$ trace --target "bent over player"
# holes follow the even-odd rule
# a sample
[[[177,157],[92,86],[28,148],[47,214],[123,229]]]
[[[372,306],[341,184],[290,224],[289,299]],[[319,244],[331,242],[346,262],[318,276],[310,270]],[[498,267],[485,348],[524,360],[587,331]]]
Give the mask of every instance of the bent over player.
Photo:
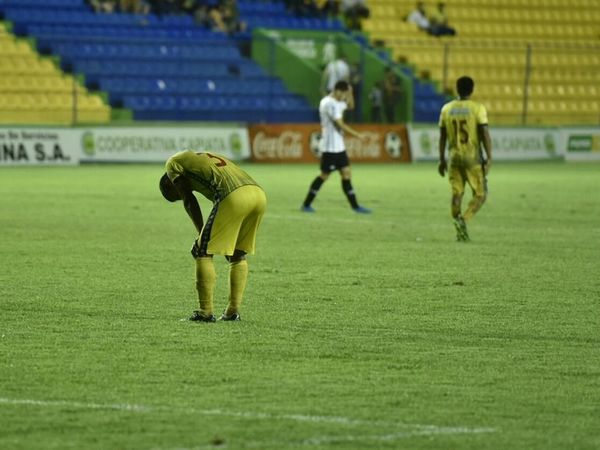
[[[224,255],[229,262],[229,304],[219,320],[230,321],[240,320],[239,310],[248,275],[248,266],[245,254],[253,254],[257,231],[266,208],[266,197],[264,192],[248,174],[228,159],[212,153],[197,153],[187,150],[175,154],[166,161],[166,173],[160,178],[160,190],[165,199],[171,202],[183,199],[183,205],[199,234],[193,245],[192,254],[196,263],[196,284],[199,302],[199,310],[194,311],[189,320],[205,322],[216,322],[213,312],[213,294],[216,281],[216,274],[212,259],[215,254]],[[198,192],[213,203],[212,210],[205,222],[194,192]]]
[[[469,237],[466,224],[482,206],[486,199],[487,191],[487,183],[486,176],[489,172],[492,159],[492,146],[488,128],[487,112],[483,105],[470,99],[474,89],[474,81],[470,77],[464,76],[457,80],[456,87],[459,98],[442,106],[439,122],[440,129],[438,173],[443,177],[447,169],[452,192],[451,212],[459,241],[468,241]],[[461,212],[464,189],[466,182],[472,188],[473,196],[464,214]],[[450,168],[448,169],[445,154],[447,142],[449,149]],[[481,148],[482,143],[485,150],[485,159],[482,153]]]
[[[321,122],[321,139],[319,143],[319,152],[321,156],[320,175],[315,178],[309,187],[309,191],[301,207],[302,212],[316,212],[311,205],[322,185],[329,177],[332,171],[339,170],[342,181],[342,188],[353,210],[358,213],[371,213],[371,210],[359,205],[351,182],[351,175],[350,162],[344,146],[343,132],[346,132],[360,139],[364,136],[346,124],[343,119],[344,110],[354,108],[353,90],[347,81],[338,81],[335,85],[333,91],[322,99],[319,106],[319,111]]]

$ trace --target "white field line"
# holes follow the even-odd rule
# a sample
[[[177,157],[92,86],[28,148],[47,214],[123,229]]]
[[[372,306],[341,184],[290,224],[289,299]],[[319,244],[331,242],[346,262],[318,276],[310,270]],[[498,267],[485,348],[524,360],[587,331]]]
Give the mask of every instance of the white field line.
[[[434,427],[430,426],[420,430],[373,435],[367,435],[363,434],[359,435],[323,436],[315,437],[294,442],[285,442],[286,447],[310,447],[331,444],[370,442],[392,443],[405,439],[423,437],[430,437],[442,435],[475,434],[494,433],[496,429],[488,428],[443,427]],[[221,444],[212,444],[190,447],[160,448],[153,448],[150,450],[208,450],[217,448],[221,450],[227,450],[229,447],[226,441]],[[279,441],[275,442],[263,441],[244,441],[244,448],[266,448],[264,447],[276,448],[283,444]]]
[[[166,411],[180,411],[185,413],[202,415],[265,420],[279,420],[297,422],[328,423],[346,426],[356,426],[360,425],[412,429],[409,433],[440,434],[487,433],[497,431],[492,428],[443,427],[433,425],[413,424],[406,424],[393,421],[376,421],[356,419],[340,416],[328,416],[293,414],[278,414],[254,412],[240,412],[217,409],[176,408],[165,406],[156,406],[122,403],[91,403],[72,401],[54,401],[27,399],[13,399],[0,397],[0,405],[19,405],[41,407],[51,407],[85,409],[98,409],[113,410],[137,413],[146,413]]]

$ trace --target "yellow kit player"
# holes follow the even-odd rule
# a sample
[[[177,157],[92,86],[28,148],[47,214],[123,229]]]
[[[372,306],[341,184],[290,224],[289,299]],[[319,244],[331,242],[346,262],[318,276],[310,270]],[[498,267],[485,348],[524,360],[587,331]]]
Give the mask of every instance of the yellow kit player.
[[[160,180],[160,190],[165,199],[171,202],[183,199],[183,205],[199,234],[193,245],[192,254],[196,262],[196,284],[199,301],[199,310],[194,311],[189,320],[204,322],[216,322],[213,312],[213,294],[216,281],[216,274],[212,258],[215,254],[224,255],[229,262],[229,303],[219,320],[232,321],[240,320],[239,310],[248,275],[248,266],[245,254],[253,254],[257,231],[266,208],[266,195],[252,177],[231,161],[221,156],[211,153],[197,153],[187,150],[175,154],[166,161],[166,172]],[[194,192],[198,192],[213,203],[212,209],[205,222]]]
[[[470,99],[474,89],[474,81],[470,77],[464,76],[457,80],[456,85],[458,98],[442,106],[439,122],[440,130],[438,171],[442,177],[448,172],[452,192],[451,211],[457,233],[457,241],[468,241],[469,237],[466,224],[482,206],[486,199],[487,191],[487,183],[486,176],[489,172],[492,159],[492,146],[488,128],[487,112],[483,105]],[[472,189],[473,196],[464,214],[460,211],[466,182]],[[450,166],[448,170],[445,154],[447,142],[449,149]],[[485,158],[482,153],[481,144],[485,150]]]

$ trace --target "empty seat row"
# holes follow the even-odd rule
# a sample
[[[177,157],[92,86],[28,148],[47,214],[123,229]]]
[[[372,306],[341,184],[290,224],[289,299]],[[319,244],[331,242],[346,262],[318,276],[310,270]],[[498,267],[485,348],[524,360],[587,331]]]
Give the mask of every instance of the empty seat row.
[[[23,74],[27,75],[38,74],[57,74],[57,67],[50,61],[46,59],[40,59],[36,56],[20,56],[12,55],[0,58],[0,74],[4,76],[12,74]]]
[[[313,110],[301,97],[290,95],[267,98],[263,96],[219,96],[215,97],[203,96],[157,96],[127,96],[123,99],[125,105],[135,110],[210,110],[216,109],[223,110],[240,110],[251,111],[274,110],[280,111],[287,110]]]
[[[336,19],[334,20],[321,19],[317,18],[293,17],[288,16],[278,17],[267,17],[260,15],[253,15],[249,16],[244,16],[243,20],[247,22],[250,27],[281,28],[315,30],[336,30],[341,31],[344,29],[342,23]]]
[[[266,96],[273,95],[285,95],[287,91],[280,80],[270,78],[241,80],[233,78],[218,77],[214,79],[208,78],[146,78],[133,77],[129,78],[103,78],[99,80],[100,89],[110,92],[112,97],[121,98],[128,94],[200,95],[262,95]]]
[[[149,59],[154,60],[185,60],[186,62],[202,60],[239,60],[241,56],[238,48],[232,45],[183,45],[161,44],[129,44],[95,43],[79,43],[56,43],[51,45],[52,51],[64,57],[76,59],[101,59],[108,58],[112,60],[124,59],[131,60]]]
[[[186,42],[208,41],[220,43],[230,42],[229,38],[224,34],[197,27],[193,28],[175,28],[123,27],[98,24],[90,25],[68,24],[24,24],[25,30],[40,41],[53,42],[59,39],[66,40],[72,39],[103,38],[110,42],[129,42],[133,40],[147,42],[159,42],[163,43],[172,41],[176,43]]]
[[[26,93],[10,94],[4,93],[0,95],[0,102],[3,110],[12,110],[35,109],[47,110],[62,109],[71,109],[92,110],[96,109],[103,110],[109,110],[98,95],[86,94],[70,95],[72,94]]]
[[[238,1],[238,8],[240,15],[259,15],[266,16],[270,15],[281,16],[286,15],[285,3],[281,2],[275,2],[263,3],[247,1]]]
[[[82,86],[72,77],[57,75],[36,76],[34,75],[7,75],[0,77],[0,92],[7,93],[71,93],[75,91],[84,92],[87,90]]]
[[[129,27],[140,26],[144,27],[171,28],[194,27],[194,19],[188,15],[172,15],[159,17],[155,15],[111,14],[97,14],[92,11],[48,10],[44,10],[24,8],[5,8],[4,13],[5,17],[10,20],[17,23],[18,27],[21,23],[34,24],[67,24],[90,25],[124,26]]]
[[[14,7],[20,8],[51,9],[83,10],[89,10],[89,6],[82,0],[0,0],[0,8],[5,7],[9,8]]]
[[[103,60],[86,60],[84,61],[75,61],[72,66],[75,72],[83,73],[91,80],[97,81],[99,78],[113,76],[141,76],[144,74],[151,74],[155,76],[166,77],[225,77],[229,76],[252,77],[260,77],[265,75],[260,67],[252,63],[229,64],[216,62],[208,64],[202,63],[191,63],[182,65],[178,64],[157,62],[127,62],[119,61],[108,64]]]

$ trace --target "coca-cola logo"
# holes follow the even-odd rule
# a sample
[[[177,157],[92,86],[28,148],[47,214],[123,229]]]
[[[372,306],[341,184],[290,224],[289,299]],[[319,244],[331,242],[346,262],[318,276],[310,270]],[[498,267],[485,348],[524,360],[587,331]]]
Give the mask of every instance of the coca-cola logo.
[[[362,139],[346,135],[344,139],[347,152],[350,158],[365,159],[372,159],[376,160],[380,158],[381,152],[381,134],[374,132],[361,132],[366,137]]]
[[[260,160],[277,159],[302,159],[303,152],[302,143],[302,132],[285,131],[278,135],[274,136],[268,135],[264,132],[260,131],[255,136],[252,143],[253,152],[256,159]]]

